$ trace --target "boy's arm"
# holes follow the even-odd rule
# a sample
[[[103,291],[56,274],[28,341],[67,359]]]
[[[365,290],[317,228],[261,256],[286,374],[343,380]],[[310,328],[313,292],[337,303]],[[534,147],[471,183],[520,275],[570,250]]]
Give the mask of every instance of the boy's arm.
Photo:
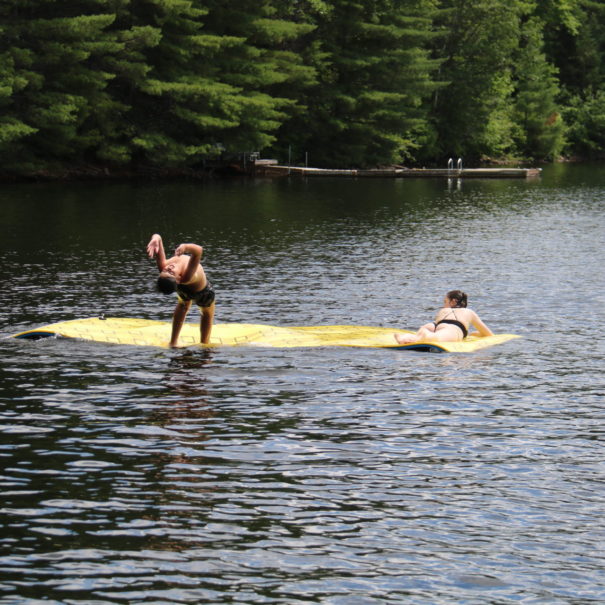
[[[150,258],[154,258],[155,257],[158,269],[161,273],[165,267],[166,263],[166,258],[162,240],[161,236],[158,234],[153,234],[147,246],[147,252]]]
[[[175,251],[175,256],[180,256],[184,254],[189,254],[190,258],[188,262],[187,267],[180,281],[185,284],[189,282],[194,278],[197,268],[200,264],[203,248],[198,245],[189,243],[179,245]]]

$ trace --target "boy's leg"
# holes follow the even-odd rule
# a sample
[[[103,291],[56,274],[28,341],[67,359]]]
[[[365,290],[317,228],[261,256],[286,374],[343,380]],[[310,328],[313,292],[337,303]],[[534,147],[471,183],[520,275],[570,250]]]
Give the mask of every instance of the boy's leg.
[[[186,302],[178,302],[176,306],[173,314],[172,331],[170,343],[171,348],[177,346],[179,335],[185,319],[191,306],[191,300]]]
[[[209,344],[213,323],[215,308],[215,302],[209,307],[199,309],[201,310],[200,326],[201,342],[204,344]]]

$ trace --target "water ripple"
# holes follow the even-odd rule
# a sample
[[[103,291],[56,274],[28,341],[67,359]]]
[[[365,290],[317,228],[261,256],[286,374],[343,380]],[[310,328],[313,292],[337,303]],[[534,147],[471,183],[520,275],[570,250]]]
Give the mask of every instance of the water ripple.
[[[452,280],[469,291],[473,305],[496,331],[517,331],[524,339],[471,355],[418,355],[342,349],[288,350],[249,348],[202,351],[160,351],[50,339],[37,342],[2,340],[0,347],[0,603],[323,603],[333,605],[401,603],[591,603],[605,601],[602,547],[604,348],[593,332],[605,303],[603,276],[593,269],[603,264],[603,187],[494,182],[465,183],[459,191],[435,182],[286,182],[254,186],[166,184],[159,188],[118,185],[109,196],[102,186],[79,201],[77,189],[45,188],[44,205],[15,195],[23,210],[38,213],[50,251],[20,245],[36,233],[5,234],[12,248],[1,252],[5,267],[22,259],[22,269],[0,312],[2,336],[33,325],[100,312],[170,319],[171,306],[149,293],[154,272],[139,250],[160,216],[168,220],[170,240],[205,241],[212,280],[221,287],[218,321],[259,321],[289,325],[345,323],[410,327],[425,321]],[[126,217],[112,225],[113,243],[101,237],[89,218],[114,214]],[[62,234],[60,216],[71,229]]]

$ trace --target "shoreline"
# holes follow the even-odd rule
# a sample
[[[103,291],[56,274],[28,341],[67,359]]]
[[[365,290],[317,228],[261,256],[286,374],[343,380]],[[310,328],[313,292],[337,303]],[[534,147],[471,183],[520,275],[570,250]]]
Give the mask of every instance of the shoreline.
[[[137,168],[125,168],[86,164],[58,170],[42,170],[29,174],[0,173],[0,184],[67,182],[158,181],[181,180],[205,181],[250,178],[319,177],[380,178],[538,178],[543,170],[539,167],[523,168],[516,162],[492,161],[484,163],[478,161],[478,167],[468,168],[409,167],[398,165],[373,168],[342,169],[279,165],[278,160],[256,159],[249,161],[234,161],[214,162],[200,168],[165,168],[150,166],[141,166]],[[605,159],[562,158],[553,163],[537,163],[543,166],[553,164],[576,164],[601,162]]]

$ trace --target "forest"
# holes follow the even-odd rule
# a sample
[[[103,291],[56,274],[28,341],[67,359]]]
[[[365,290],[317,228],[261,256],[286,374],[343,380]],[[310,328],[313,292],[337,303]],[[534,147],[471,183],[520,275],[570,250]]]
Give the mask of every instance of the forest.
[[[0,7],[0,175],[31,176],[91,170],[108,173],[152,170],[193,171],[252,152],[287,162],[337,168],[434,165],[445,166],[448,157],[464,158],[465,165],[477,164],[601,159],[605,148],[605,0],[2,0]]]

